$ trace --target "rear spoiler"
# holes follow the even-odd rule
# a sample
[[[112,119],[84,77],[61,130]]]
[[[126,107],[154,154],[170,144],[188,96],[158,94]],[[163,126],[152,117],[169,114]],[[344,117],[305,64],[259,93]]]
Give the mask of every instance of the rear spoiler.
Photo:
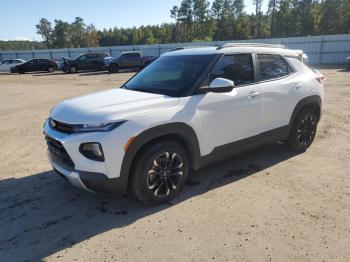
[[[307,62],[307,63],[309,62],[309,58],[308,58],[307,54],[305,54],[303,50],[294,50],[297,54],[297,55],[302,62]]]

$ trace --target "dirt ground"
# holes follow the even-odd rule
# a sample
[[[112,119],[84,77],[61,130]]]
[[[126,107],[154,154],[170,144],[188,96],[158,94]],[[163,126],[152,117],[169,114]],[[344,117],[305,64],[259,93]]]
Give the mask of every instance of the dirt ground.
[[[317,137],[312,147],[304,154],[294,155],[287,151],[283,145],[277,143],[208,167],[194,173],[183,191],[175,201],[159,207],[146,207],[131,198],[109,198],[84,192],[69,185],[52,171],[46,159],[46,147],[42,130],[42,126],[52,107],[62,99],[118,86],[130,77],[132,73],[113,74],[89,73],[70,75],[57,73],[50,74],[0,75],[0,261],[206,261],[210,260],[225,261],[343,261],[350,262],[350,73],[337,69],[322,69],[323,73],[327,76],[326,99]]]

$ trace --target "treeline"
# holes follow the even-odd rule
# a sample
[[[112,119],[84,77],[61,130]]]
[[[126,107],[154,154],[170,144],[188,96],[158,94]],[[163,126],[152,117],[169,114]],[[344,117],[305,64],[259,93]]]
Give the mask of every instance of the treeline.
[[[43,42],[35,41],[22,40],[4,41],[0,40],[0,50],[25,50],[38,49],[42,49],[46,48],[46,46]]]
[[[219,40],[233,40],[274,37],[285,37],[314,35],[350,33],[350,0],[247,0],[253,2],[255,12],[250,14],[245,11],[244,0],[214,0],[211,5],[208,0],[181,0],[178,6],[174,6],[170,11],[170,16],[174,19],[174,23],[127,28],[118,28],[98,30],[93,24],[86,25],[81,17],[76,17],[74,22],[70,23],[60,20],[55,20],[53,24],[43,17],[36,26],[37,32],[44,39],[43,43],[23,43],[19,46],[12,42],[0,42],[0,49],[62,48],[126,45],[151,44]],[[267,10],[263,11],[262,5],[268,5]]]

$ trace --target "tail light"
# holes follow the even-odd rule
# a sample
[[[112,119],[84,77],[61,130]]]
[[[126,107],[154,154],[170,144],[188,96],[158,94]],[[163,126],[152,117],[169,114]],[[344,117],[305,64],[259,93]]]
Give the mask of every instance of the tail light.
[[[317,75],[315,79],[322,85],[324,85],[326,81],[326,77],[322,75],[318,75],[318,77]]]

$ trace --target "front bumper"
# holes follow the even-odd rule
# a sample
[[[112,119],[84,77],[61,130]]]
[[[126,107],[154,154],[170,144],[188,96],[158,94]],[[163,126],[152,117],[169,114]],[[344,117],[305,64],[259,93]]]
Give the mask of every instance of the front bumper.
[[[104,133],[96,133],[66,134],[53,129],[47,121],[44,126],[44,133],[50,141],[57,142],[61,147],[61,151],[53,155],[53,151],[49,146],[48,155],[49,161],[54,170],[68,181],[68,182],[77,187],[91,192],[118,195],[122,195],[126,193],[127,189],[127,177],[121,177],[120,175],[124,154],[123,146],[125,143],[122,135],[118,136],[112,132]],[[105,153],[105,162],[99,162],[88,159],[79,152],[79,145],[88,142],[97,142],[101,144]],[[62,152],[67,155],[60,161],[58,157]],[[67,163],[67,158],[72,161]],[[114,138],[119,137],[119,139]]]
[[[120,178],[109,179],[103,174],[87,172],[74,170],[72,171],[64,168],[54,163],[49,157],[49,161],[55,172],[66,180],[74,186],[87,191],[94,193],[98,193],[112,195],[122,195],[126,194],[127,190],[127,181]]]

